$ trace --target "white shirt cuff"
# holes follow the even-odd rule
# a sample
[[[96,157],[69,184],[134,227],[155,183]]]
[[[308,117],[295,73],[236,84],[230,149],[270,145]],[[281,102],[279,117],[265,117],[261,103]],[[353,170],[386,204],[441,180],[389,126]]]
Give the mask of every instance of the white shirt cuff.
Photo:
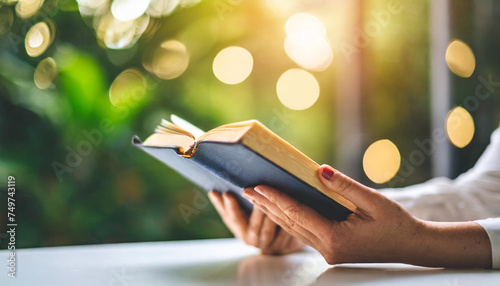
[[[483,227],[487,233],[489,237],[491,245],[492,253],[492,269],[500,269],[500,218],[488,218],[490,219],[479,220],[475,221]]]

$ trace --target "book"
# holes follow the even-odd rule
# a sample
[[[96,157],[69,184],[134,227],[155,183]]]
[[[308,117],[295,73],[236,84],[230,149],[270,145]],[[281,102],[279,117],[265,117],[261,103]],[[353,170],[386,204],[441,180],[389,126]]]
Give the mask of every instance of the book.
[[[133,144],[159,160],[197,185],[207,191],[214,190],[222,192],[229,191],[235,193],[242,208],[250,212],[252,204],[240,196],[246,187],[252,187],[263,184],[271,186],[286,193],[290,196],[314,209],[320,214],[329,219],[339,221],[343,220],[357,208],[354,204],[337,193],[324,186],[317,174],[318,164],[266,127],[257,120],[251,120],[223,125],[206,132],[196,129],[193,133],[178,125],[163,119],[152,134],[143,142],[135,135],[132,140]],[[187,124],[189,129],[194,125]]]

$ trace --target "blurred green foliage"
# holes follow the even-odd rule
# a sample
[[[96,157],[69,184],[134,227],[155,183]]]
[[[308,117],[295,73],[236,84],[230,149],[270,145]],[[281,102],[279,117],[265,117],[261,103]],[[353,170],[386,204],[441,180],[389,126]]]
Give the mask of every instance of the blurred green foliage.
[[[192,184],[162,164],[130,145],[131,138],[135,133],[143,139],[149,135],[159,121],[173,113],[190,121],[205,130],[227,123],[255,118],[267,125],[277,116],[287,114],[284,124],[277,133],[316,161],[335,165],[337,138],[336,132],[334,66],[341,57],[334,46],[335,60],[327,70],[314,74],[321,86],[320,99],[310,108],[303,111],[286,110],[278,100],[275,89],[277,78],[286,70],[297,66],[286,56],[283,47],[285,17],[270,10],[264,1],[242,1],[235,5],[223,0],[203,1],[196,6],[180,10],[161,20],[161,26],[153,36],[143,38],[132,48],[126,51],[106,50],[99,45],[89,20],[82,18],[74,1],[45,1],[58,9],[51,18],[57,26],[55,41],[41,57],[31,58],[25,52],[22,39],[34,20],[16,18],[10,32],[0,37],[0,183],[5,187],[7,175],[16,176],[17,194],[18,247],[30,247],[79,244],[225,237],[230,235],[209,203],[186,222],[178,209],[181,204],[194,206],[193,199],[200,196]],[[403,157],[415,148],[413,139],[427,137],[429,132],[429,5],[427,1],[402,1],[404,9],[376,39],[362,51],[367,85],[363,88],[364,140],[366,146],[378,139],[389,138],[398,146]],[[178,79],[160,80],[142,69],[142,57],[163,41],[175,38],[185,44],[190,56],[189,67]],[[219,50],[232,45],[243,46],[253,54],[254,66],[251,76],[241,84],[226,85],[217,80],[212,72],[212,61]],[[146,77],[146,92],[141,98],[122,108],[112,107],[109,98],[109,87],[118,74],[131,67],[142,70]],[[457,164],[470,167],[486,146],[489,133],[498,121],[498,98],[492,98],[472,115],[483,124],[470,146],[459,151]],[[58,65],[58,75],[52,88],[39,90],[33,80],[34,69],[40,60],[48,56],[53,57]],[[498,54],[494,65],[486,55],[494,55],[498,46],[495,40],[485,39],[488,43],[471,40],[471,48],[485,52],[478,57],[478,68],[482,72],[498,72]],[[75,167],[70,167],[58,178],[53,166],[55,161],[65,165],[69,153],[83,143],[90,142],[91,150]],[[455,79],[456,104],[477,85],[476,80]],[[327,20],[331,9],[342,2],[322,3],[306,6],[305,10]],[[428,158],[404,184],[417,183],[430,178],[430,163]],[[372,12],[390,1],[366,1],[363,5],[363,17],[368,20]],[[452,14],[472,20],[478,15],[466,12],[465,1],[459,1]],[[6,219],[6,195],[3,191],[0,195],[0,231],[4,227]],[[468,29],[454,29],[453,36],[469,40],[479,27]],[[94,145],[86,134],[101,134],[103,139]],[[220,11],[220,3],[226,3],[226,10]],[[360,181],[370,184],[366,177],[358,177]]]

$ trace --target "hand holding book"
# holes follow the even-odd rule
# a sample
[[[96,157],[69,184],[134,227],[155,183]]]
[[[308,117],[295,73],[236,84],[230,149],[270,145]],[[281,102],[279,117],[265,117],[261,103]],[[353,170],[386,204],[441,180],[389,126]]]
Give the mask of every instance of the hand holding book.
[[[264,254],[283,254],[300,249],[304,244],[279,227],[259,209],[255,208],[240,196],[246,187],[262,184],[267,184],[284,190],[297,199],[311,206],[330,219],[343,220],[356,206],[336,193],[330,191],[323,186],[316,174],[317,164],[257,121],[253,120],[224,125],[205,132],[188,122],[176,116],[171,116],[172,122],[165,120],[155,129],[155,133],[147,138],[143,144],[136,136],[133,141],[135,145],[157,158],[207,191],[216,190],[209,193],[209,197],[226,224],[233,233],[247,243],[261,249]]]
[[[258,186],[254,189],[247,188],[243,194],[247,198],[287,231],[320,252],[329,264],[348,263],[385,263],[390,262],[405,263],[433,267],[492,268],[492,255],[488,236],[483,228],[476,222],[433,222],[421,220],[413,216],[399,204],[380,193],[353,180],[329,166],[323,165],[317,171],[326,187],[342,195],[356,204],[358,208],[345,220],[340,222],[327,219],[314,210],[276,189],[268,186]]]
[[[262,254],[274,255],[291,253],[300,249],[305,245],[299,239],[294,237],[280,227],[257,207],[254,207],[250,215],[240,208],[239,204],[235,196],[228,192],[224,193],[213,191],[209,193],[209,198],[226,225],[235,236],[243,241],[247,244],[261,249]]]

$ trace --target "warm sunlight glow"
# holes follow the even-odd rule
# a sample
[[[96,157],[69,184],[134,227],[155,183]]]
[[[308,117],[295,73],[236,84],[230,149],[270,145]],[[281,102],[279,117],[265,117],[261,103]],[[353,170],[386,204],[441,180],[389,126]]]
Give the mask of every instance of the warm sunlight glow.
[[[109,93],[109,97],[112,104],[117,107],[126,105],[132,102],[136,102],[142,99],[145,94],[146,90],[146,81],[144,77],[140,71],[134,68],[132,68],[124,71],[117,76],[113,82],[110,88]]]
[[[401,161],[401,157],[397,146],[388,139],[384,139],[372,143],[367,149],[363,157],[363,169],[368,178],[374,182],[380,184],[387,182],[395,176],[399,169]]]
[[[222,82],[228,84],[236,84],[240,83],[246,79],[250,74],[253,68],[253,58],[249,51],[241,47],[232,46],[224,49],[219,52],[216,56],[213,62],[213,71],[216,77]]]
[[[326,38],[326,29],[322,22],[319,19],[312,15],[304,13],[300,13],[292,16],[286,21],[285,29],[287,36],[284,47],[287,54],[293,61],[303,68],[314,71],[321,71],[327,68],[331,63],[333,59],[333,52],[331,47]]]
[[[318,99],[320,91],[319,84],[313,75],[306,71],[301,69],[290,69],[281,75],[277,83],[277,93],[280,101],[287,107],[294,110],[303,110],[312,106]]]
[[[462,107],[456,107],[447,114],[446,120],[446,132],[451,143],[457,147],[462,148],[468,145],[471,141],[474,135],[475,129],[474,122],[472,117],[468,111]]]
[[[32,57],[36,57],[42,54],[47,48],[50,44],[51,40],[51,36],[50,31],[48,25],[44,22],[39,22],[29,29],[26,35],[25,40],[25,47],[28,55]]]
[[[147,10],[151,0],[114,0],[111,5],[111,12],[114,17],[119,20],[123,22],[134,20],[141,16]]]
[[[453,40],[449,45],[446,51],[446,56],[445,56],[447,64],[451,71],[458,76],[465,78],[470,77],[474,71],[476,63],[474,54],[470,48],[467,44],[459,40]]]
[[[46,89],[50,87],[57,74],[57,68],[56,63],[53,58],[49,57],[40,62],[37,66],[34,73],[34,81],[36,86],[41,89]]]
[[[189,64],[189,55],[185,46],[181,42],[174,40],[170,40],[162,43],[160,47],[157,48],[151,57],[145,57],[143,61],[143,66],[149,71],[153,73],[158,77],[164,79],[174,79],[181,75],[187,68]]]

